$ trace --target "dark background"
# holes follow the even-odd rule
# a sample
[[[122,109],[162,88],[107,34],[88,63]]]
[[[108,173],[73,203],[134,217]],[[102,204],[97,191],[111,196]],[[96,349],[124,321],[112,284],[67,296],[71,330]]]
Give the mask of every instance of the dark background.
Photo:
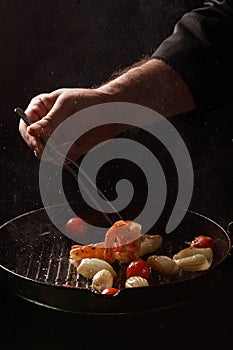
[[[0,56],[1,68],[0,72],[1,92],[0,98],[1,118],[0,126],[1,176],[0,190],[1,195],[0,224],[18,214],[41,206],[37,176],[39,163],[20,137],[18,131],[18,121],[13,118],[13,109],[17,106],[24,108],[35,95],[62,87],[90,87],[106,80],[118,69],[125,67],[146,56],[150,55],[163,39],[172,32],[174,25],[183,13],[197,5],[200,1],[156,1],[131,1],[101,1],[101,4],[93,1],[1,1],[1,38]],[[230,189],[233,180],[230,175],[232,142],[231,121],[231,102],[218,110],[181,116],[172,120],[186,142],[192,157],[195,174],[195,186],[191,208],[203,213],[225,225],[229,219]]]
[[[157,0],[118,0],[88,1],[80,0],[52,1],[26,0],[12,1],[1,0],[0,5],[0,156],[0,194],[1,198],[0,215],[0,224],[20,214],[42,206],[38,186],[38,170],[39,162],[34,156],[32,151],[25,145],[18,132],[18,121],[13,118],[13,109],[17,106],[26,107],[32,97],[39,93],[48,92],[61,87],[89,87],[99,84],[110,77],[113,72],[151,54],[163,39],[172,32],[174,25],[183,13],[201,3],[201,1]],[[215,220],[224,227],[233,219],[232,191],[233,187],[232,178],[233,173],[232,158],[233,151],[231,122],[232,114],[232,102],[228,103],[217,110],[211,110],[207,112],[196,112],[174,118],[173,122],[183,137],[190,151],[195,172],[195,184],[193,197],[190,208]],[[68,334],[64,338],[56,333],[56,326],[52,323],[59,313],[53,314],[15,298],[2,285],[3,314],[6,320],[1,338],[6,349],[20,340],[25,344],[28,327],[35,340],[35,330],[28,319],[24,327],[20,322],[21,313],[36,323],[39,332],[47,333],[48,342],[52,347],[53,337],[60,339],[62,344],[70,341]],[[165,313],[156,329],[160,334],[160,340],[167,336],[166,319],[172,316]],[[216,305],[216,317],[225,318],[223,309],[233,310],[228,301],[226,305]],[[89,325],[92,333],[95,328],[96,321],[90,324],[86,318],[72,321],[78,324]],[[82,336],[80,328],[76,330],[78,337]],[[68,317],[64,315],[64,322],[71,322]],[[213,296],[210,303],[216,303]],[[227,269],[228,278],[232,275]],[[46,318],[49,323],[45,326]],[[127,319],[125,327],[129,324]],[[219,340],[223,337],[221,332]]]

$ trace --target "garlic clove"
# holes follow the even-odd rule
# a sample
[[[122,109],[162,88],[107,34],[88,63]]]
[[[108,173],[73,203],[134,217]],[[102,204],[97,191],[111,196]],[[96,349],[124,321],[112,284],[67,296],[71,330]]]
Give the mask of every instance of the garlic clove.
[[[107,288],[111,288],[113,284],[113,277],[110,271],[105,269],[103,269],[99,271],[93,276],[92,283],[91,287],[96,290],[100,292]]]
[[[77,272],[82,275],[88,279],[92,279],[95,274],[99,271],[103,269],[108,270],[112,275],[114,278],[116,275],[116,273],[112,266],[107,262],[104,260],[99,259],[95,258],[83,258],[81,261],[81,262],[77,268]]]
[[[149,284],[147,280],[146,279],[139,276],[133,276],[129,278],[128,278],[125,283],[125,288],[129,288],[144,287],[149,286]]]
[[[191,256],[198,254],[200,254],[204,255],[210,264],[212,263],[213,259],[213,250],[209,247],[205,248],[187,247],[179,252],[173,256],[174,261],[175,260]]]
[[[141,239],[139,256],[142,256],[146,254],[152,253],[158,249],[161,246],[163,239],[161,235],[154,235],[144,234]]]
[[[170,274],[177,274],[179,271],[179,267],[176,262],[176,261],[167,256],[163,255],[153,255],[149,257],[148,256],[147,262],[151,267],[154,270],[160,273],[161,274],[169,275]]]
[[[184,271],[203,271],[208,270],[211,264],[207,259],[205,255],[201,254],[194,254],[196,255],[189,256],[175,260],[180,269],[181,269]]]

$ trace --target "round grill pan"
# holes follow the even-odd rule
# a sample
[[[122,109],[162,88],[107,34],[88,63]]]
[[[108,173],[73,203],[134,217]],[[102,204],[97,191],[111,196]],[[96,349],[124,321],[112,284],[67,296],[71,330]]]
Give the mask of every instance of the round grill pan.
[[[161,249],[156,253],[171,256],[186,246],[188,241],[201,233],[213,237],[215,241],[214,258],[211,268],[205,272],[185,273],[180,276],[174,276],[170,279],[166,278],[152,281],[151,286],[131,289],[122,289],[117,295],[101,295],[91,291],[90,281],[77,274],[76,270],[69,260],[69,253],[71,246],[75,243],[58,231],[48,217],[45,209],[38,209],[15,218],[0,227],[0,275],[3,282],[15,293],[21,297],[44,306],[74,313],[109,314],[121,314],[138,312],[169,307],[187,301],[203,291],[209,284],[216,270],[228,256],[231,248],[231,241],[227,232],[215,222],[195,212],[187,211],[183,220],[176,230],[168,235],[162,233],[158,228],[155,234],[162,234],[164,239]],[[117,283],[119,288],[123,287],[125,282],[124,267],[116,264],[115,268],[118,273]]]

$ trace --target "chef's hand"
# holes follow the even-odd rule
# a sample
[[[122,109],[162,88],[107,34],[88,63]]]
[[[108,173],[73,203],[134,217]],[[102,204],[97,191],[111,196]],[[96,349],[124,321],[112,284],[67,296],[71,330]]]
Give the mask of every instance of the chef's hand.
[[[84,108],[100,103],[106,102],[108,97],[107,94],[94,89],[60,89],[49,93],[41,94],[33,98],[26,109],[25,112],[28,118],[33,123],[29,126],[26,125],[23,120],[20,120],[19,131],[21,135],[30,148],[34,150],[36,157],[41,158],[44,148],[39,139],[40,138],[48,138],[58,125],[62,123],[67,118],[76,112]],[[112,131],[111,127],[106,126],[102,131],[100,136],[96,131],[90,132],[88,146],[93,146],[101,140],[109,138],[112,136]],[[84,137],[81,137],[79,142],[73,146],[67,155],[73,159],[77,159],[88,151],[86,148],[87,144]],[[62,153],[62,145],[59,145],[58,150]]]
[[[29,128],[21,121],[19,129],[22,136],[29,146],[34,149],[37,157],[40,157],[43,150],[43,147],[39,141],[39,137],[45,138],[49,137],[54,129],[65,119],[81,109],[101,103],[108,102],[128,102],[140,104],[149,107],[162,114],[163,116],[168,117],[186,112],[195,108],[195,102],[190,90],[186,84],[176,71],[164,62],[158,59],[145,59],[129,68],[117,77],[95,89],[60,89],[48,94],[43,94],[33,98],[25,112],[33,123]],[[113,126],[109,125],[100,132],[93,131],[88,137],[89,150],[92,142],[94,146],[96,141],[103,141],[114,136],[122,130],[112,130]],[[86,152],[85,135],[78,143],[72,158],[78,159],[78,157]]]

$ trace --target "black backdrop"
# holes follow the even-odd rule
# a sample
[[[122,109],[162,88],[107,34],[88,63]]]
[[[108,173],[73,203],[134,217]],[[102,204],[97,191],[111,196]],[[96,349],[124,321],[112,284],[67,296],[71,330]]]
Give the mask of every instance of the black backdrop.
[[[109,77],[113,71],[129,64],[147,54],[151,53],[161,39],[161,30],[162,20],[156,15],[161,5],[156,1],[103,1],[99,2],[89,1],[24,1],[1,1],[0,23],[1,43],[0,52],[1,68],[0,73],[1,93],[0,97],[1,119],[0,129],[1,175],[1,222],[25,211],[41,206],[37,181],[38,161],[34,159],[31,151],[25,146],[18,133],[18,122],[14,120],[12,112],[15,106],[25,107],[33,96],[39,93],[49,91],[61,87],[72,87],[77,86],[88,87],[101,82]],[[172,29],[166,24],[170,21],[175,22],[175,17],[172,13],[172,7],[168,4],[164,10],[166,21],[165,29],[167,33]]]
[[[0,219],[1,223],[21,213],[41,206],[38,184],[38,162],[19,136],[18,129],[18,121],[14,120],[12,112],[15,106],[26,107],[32,97],[39,93],[51,91],[60,87],[89,87],[108,79],[114,71],[126,66],[145,56],[150,55],[163,39],[170,34],[177,19],[186,11],[198,5],[199,1],[185,1],[143,0],[139,1],[125,0],[112,1],[104,0],[100,2],[71,0],[65,1],[21,1],[2,0],[0,4],[0,110],[0,159],[1,175],[0,188],[1,198]],[[190,149],[195,171],[195,186],[191,208],[203,213],[225,225],[232,215],[231,196],[232,188],[231,161],[232,157],[230,121],[231,106],[226,105],[221,110],[202,115],[194,115],[178,118],[177,127],[182,134]]]
[[[42,206],[38,186],[38,171],[39,163],[18,134],[18,122],[14,118],[12,113],[15,106],[25,107],[36,94],[62,87],[88,87],[98,84],[109,77],[112,72],[152,53],[162,39],[169,34],[180,15],[200,2],[195,0],[103,0],[99,1],[73,0],[56,1],[52,0],[0,0],[0,196],[1,200],[0,213],[0,224],[22,213]],[[224,226],[233,219],[232,192],[233,188],[232,143],[231,121],[232,115],[232,107],[230,102],[219,110],[215,110],[207,114],[194,113],[176,118],[173,121],[187,143],[193,160],[195,175],[195,185],[191,208],[214,219]],[[129,317],[119,330],[119,321],[112,318],[104,323],[102,318],[92,321],[90,317],[79,319],[47,310],[14,297],[7,293],[3,286],[0,286],[2,320],[3,324],[0,347],[6,349],[20,345],[33,344],[33,348],[67,348],[67,346],[80,346],[86,350],[91,342],[98,345],[100,333],[106,339],[105,329],[115,336],[110,338],[113,349],[115,343],[131,349],[133,339],[130,333],[135,331],[135,322],[131,331],[132,319]],[[215,345],[224,345],[226,332],[230,338],[230,323],[223,322],[226,309],[231,314],[232,307],[228,300],[232,298],[232,292],[227,283],[223,296],[218,293],[204,300],[204,317],[200,318],[199,303],[198,299],[191,312],[184,311],[185,322],[178,323],[178,331],[175,326],[178,315],[182,315],[182,308],[175,311],[175,315],[165,311],[162,315],[158,313],[152,321],[147,318],[135,317],[136,325],[140,327],[141,334],[133,335],[134,343],[141,346],[147,341],[155,341],[154,347],[162,340],[161,345],[178,343],[181,347],[184,334],[192,344],[195,339],[209,343],[212,338]],[[197,315],[202,325],[199,329],[194,318],[191,323],[193,315]],[[228,280],[231,280],[232,271],[227,269]],[[221,323],[224,330],[220,333]],[[149,334],[147,327],[151,325]],[[198,338],[201,333],[202,339]]]

